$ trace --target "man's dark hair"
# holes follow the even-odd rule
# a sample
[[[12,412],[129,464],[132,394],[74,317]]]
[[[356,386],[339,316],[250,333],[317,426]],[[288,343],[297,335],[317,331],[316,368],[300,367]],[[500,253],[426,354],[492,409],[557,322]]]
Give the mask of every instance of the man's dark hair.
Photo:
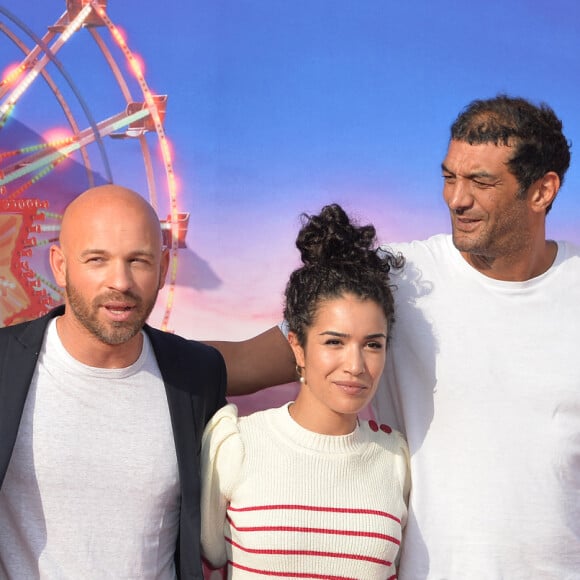
[[[537,106],[525,99],[501,94],[493,98],[485,100],[474,100],[461,112],[451,127],[451,139],[466,142],[472,145],[490,143],[500,146],[505,145],[513,147],[514,152],[507,165],[509,170],[517,179],[523,195],[534,182],[550,171],[557,173],[562,184],[570,162],[570,145],[562,131],[562,122],[548,105],[543,103]],[[550,203],[546,213],[552,208]]]

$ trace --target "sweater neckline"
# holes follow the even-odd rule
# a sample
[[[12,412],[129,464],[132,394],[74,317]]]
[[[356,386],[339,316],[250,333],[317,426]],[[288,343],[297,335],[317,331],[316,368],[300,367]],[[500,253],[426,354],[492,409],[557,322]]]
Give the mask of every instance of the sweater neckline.
[[[289,406],[294,402],[290,401],[281,407],[274,409],[270,417],[272,427],[283,435],[283,436],[290,444],[300,448],[316,452],[343,454],[355,453],[359,451],[365,440],[359,424],[351,433],[343,435],[328,435],[316,433],[305,428],[298,424],[291,416],[289,412]]]

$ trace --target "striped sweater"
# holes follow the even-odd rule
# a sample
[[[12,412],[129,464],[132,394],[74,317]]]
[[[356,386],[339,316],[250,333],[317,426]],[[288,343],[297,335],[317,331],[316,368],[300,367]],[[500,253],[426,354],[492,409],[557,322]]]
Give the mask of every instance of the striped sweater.
[[[202,549],[205,557],[212,566],[228,565],[228,578],[286,578],[386,580],[396,578],[396,561],[407,513],[406,503],[409,485],[408,456],[407,445],[400,434],[374,422],[363,422],[351,434],[340,436],[321,435],[302,428],[290,416],[287,405],[238,419],[236,405],[227,405],[218,412],[206,427],[202,449]]]

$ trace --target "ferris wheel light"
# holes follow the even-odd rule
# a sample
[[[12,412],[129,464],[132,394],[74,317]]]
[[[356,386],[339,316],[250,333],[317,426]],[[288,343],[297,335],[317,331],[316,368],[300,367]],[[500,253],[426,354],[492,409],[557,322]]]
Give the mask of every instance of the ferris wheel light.
[[[0,82],[0,86],[9,85],[15,82],[20,75],[22,74],[26,67],[26,65],[22,64],[14,64],[8,66],[5,70],[3,74],[2,79]]]
[[[61,35],[60,39],[63,43],[70,39],[71,36],[79,29],[90,14],[92,10],[91,4],[86,4],[80,11],[73,19],[70,23],[65,29]]]
[[[131,68],[135,75],[139,76],[145,74],[145,65],[144,60],[140,56],[133,53],[131,58],[129,60]]]
[[[15,104],[37,77],[39,73],[35,70],[31,70],[26,76],[18,85],[4,104],[0,108],[0,120],[4,119],[11,111]]]
[[[111,26],[110,30],[115,40],[123,46],[126,46],[127,43],[126,38],[127,38],[127,34],[123,29],[118,26],[114,25],[111,22]]]
[[[169,141],[165,138],[161,140],[160,141],[160,145],[162,149],[163,155],[164,157],[170,161],[172,161],[172,152],[171,147]]]
[[[49,147],[57,148],[65,144],[69,144],[74,138],[66,128],[53,128],[41,134],[43,139]]]

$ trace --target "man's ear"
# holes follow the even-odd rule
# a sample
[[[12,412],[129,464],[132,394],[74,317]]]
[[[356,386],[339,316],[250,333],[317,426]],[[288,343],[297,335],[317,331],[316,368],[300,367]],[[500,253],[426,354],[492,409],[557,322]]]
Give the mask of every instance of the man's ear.
[[[301,368],[305,366],[305,361],[304,350],[300,344],[299,344],[297,336],[294,332],[290,331],[288,334],[288,339],[290,346],[293,350],[296,361],[297,366]]]
[[[171,258],[169,249],[164,247],[162,251],[160,263],[160,274],[159,281],[158,290],[160,290],[164,287],[168,270],[170,263],[170,258]]]
[[[542,178],[538,179],[532,187],[532,191],[529,200],[530,206],[533,211],[540,213],[545,213],[547,209],[554,201],[560,187],[560,179],[556,172],[550,171],[543,176]]]
[[[49,259],[54,278],[58,286],[63,288],[66,287],[66,259],[61,247],[58,245],[51,245],[49,253]]]

